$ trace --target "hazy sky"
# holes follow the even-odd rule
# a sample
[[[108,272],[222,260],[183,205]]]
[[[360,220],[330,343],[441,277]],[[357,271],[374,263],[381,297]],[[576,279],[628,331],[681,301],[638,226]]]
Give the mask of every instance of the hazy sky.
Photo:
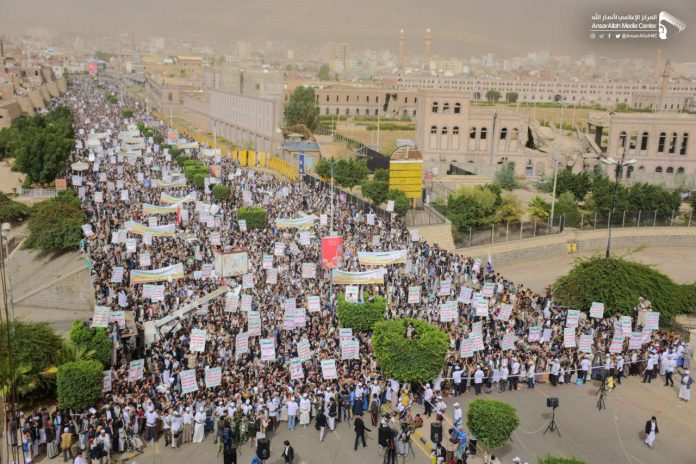
[[[424,30],[432,28],[432,53],[464,57],[491,51],[503,57],[538,49],[549,49],[552,53],[579,56],[590,51],[611,56],[652,57],[657,47],[674,60],[696,60],[696,0],[664,0],[660,2],[639,0],[366,0],[39,0],[0,0],[0,33],[19,34],[33,27],[49,27],[63,33],[86,36],[101,35],[126,31],[147,37],[151,35],[221,39],[233,43],[239,40],[287,40],[297,44],[319,44],[330,41],[348,41],[356,48],[388,48],[397,51],[398,29],[405,28],[407,35],[406,47],[412,53],[422,53]],[[645,13],[657,14],[661,9],[681,19],[687,26],[685,31],[666,40],[605,41],[591,40],[589,34],[592,13],[626,14]]]

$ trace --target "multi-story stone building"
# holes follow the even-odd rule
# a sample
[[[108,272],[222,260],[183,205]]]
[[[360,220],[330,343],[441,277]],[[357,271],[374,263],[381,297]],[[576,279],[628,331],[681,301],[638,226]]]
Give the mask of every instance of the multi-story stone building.
[[[472,109],[468,95],[460,91],[430,90],[419,90],[417,94],[416,125],[416,145],[423,157],[426,168],[438,167],[440,171],[448,170],[450,164],[468,171],[490,174],[501,164],[511,162],[515,164],[516,174],[522,176],[544,176],[549,165],[549,155],[534,149],[534,141],[529,130],[526,117],[513,113],[497,111]]]

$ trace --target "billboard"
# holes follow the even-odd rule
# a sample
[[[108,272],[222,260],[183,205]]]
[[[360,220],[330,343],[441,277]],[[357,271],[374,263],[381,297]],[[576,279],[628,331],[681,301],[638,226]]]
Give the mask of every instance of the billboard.
[[[323,237],[321,240],[321,246],[322,268],[325,269],[334,269],[340,267],[342,259],[342,255],[343,251],[342,246],[343,241],[341,236],[334,236],[330,237]]]

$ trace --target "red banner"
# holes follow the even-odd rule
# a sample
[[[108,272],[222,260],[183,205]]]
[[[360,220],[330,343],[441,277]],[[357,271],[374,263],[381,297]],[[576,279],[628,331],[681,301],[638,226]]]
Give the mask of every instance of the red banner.
[[[321,254],[322,258],[322,269],[334,269],[340,267],[343,253],[342,245],[343,241],[341,236],[334,236],[332,237],[326,237],[322,238]]]

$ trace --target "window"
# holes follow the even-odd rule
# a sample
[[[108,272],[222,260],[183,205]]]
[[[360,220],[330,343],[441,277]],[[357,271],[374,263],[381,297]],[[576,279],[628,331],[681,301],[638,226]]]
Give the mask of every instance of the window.
[[[376,96],[375,99],[375,103],[379,103],[379,96]]]
[[[346,102],[349,102],[349,95],[346,95]]]
[[[370,111],[369,109],[365,109],[365,115],[368,116],[370,115]]]
[[[329,96],[327,93],[325,100],[327,102],[329,102]]]
[[[487,139],[487,128],[483,127],[480,132],[480,138],[483,140]]]
[[[443,102],[443,113],[449,113],[450,107],[449,103],[445,102],[444,104]]]
[[[457,135],[459,135],[459,128],[458,126],[454,126],[452,130],[452,134],[456,136]]]
[[[432,135],[437,134],[437,126],[433,125],[432,127],[431,125],[430,132]]]
[[[658,146],[658,152],[660,153],[664,153],[666,138],[666,134],[665,132],[661,132],[659,137]]]
[[[461,111],[461,104],[459,103],[455,103],[454,108],[454,112],[455,114],[459,114]]]
[[[648,142],[648,132],[644,132],[642,133],[641,142],[641,150],[647,150]]]
[[[512,131],[512,140],[518,140],[519,136],[519,130],[516,128],[515,127]]]
[[[438,111],[438,102],[433,102],[432,105],[432,113],[437,113]]]
[[[655,173],[662,173],[663,171],[662,167],[660,166],[659,166],[655,168]]]
[[[625,147],[626,143],[626,138],[627,136],[625,131],[621,131],[619,135],[619,145],[621,148]]]
[[[359,102],[359,95],[357,95],[356,98],[356,102]]]
[[[326,108],[325,111],[325,115],[329,115],[329,108]]]
[[[503,127],[501,130],[500,135],[500,139],[502,140],[506,140],[507,138],[508,131],[507,128]]]
[[[366,96],[366,102],[369,103],[370,101],[370,97],[368,96]]]
[[[666,173],[668,174],[672,174],[674,173],[674,169],[673,167],[669,167],[666,169]]]
[[[634,150],[635,150],[636,146],[637,138],[637,132],[632,130],[629,143],[629,149]]]
[[[345,115],[349,116],[350,114],[350,110],[351,109],[347,108],[345,110]]]
[[[476,134],[477,130],[476,127],[471,127],[470,130],[470,139],[474,139],[476,138]]]
[[[683,174],[685,171],[683,167],[679,167],[677,170],[678,175],[679,174]]]
[[[408,102],[408,97],[405,97],[404,99],[404,103],[407,104]]]
[[[677,133],[673,131],[672,136],[670,140],[669,151],[670,155],[671,154],[675,153],[677,144]]]
[[[445,127],[442,127],[441,132],[442,135],[446,135],[448,134],[448,130],[447,126],[443,126]]]
[[[360,114],[360,111],[358,107],[355,111],[355,114],[358,115]]]
[[[682,137],[682,141],[679,154],[682,155],[686,155],[688,144],[688,138],[689,134],[685,132]]]
[[[627,169],[626,177],[629,178],[630,178],[634,170],[634,166],[633,165],[629,165]]]

